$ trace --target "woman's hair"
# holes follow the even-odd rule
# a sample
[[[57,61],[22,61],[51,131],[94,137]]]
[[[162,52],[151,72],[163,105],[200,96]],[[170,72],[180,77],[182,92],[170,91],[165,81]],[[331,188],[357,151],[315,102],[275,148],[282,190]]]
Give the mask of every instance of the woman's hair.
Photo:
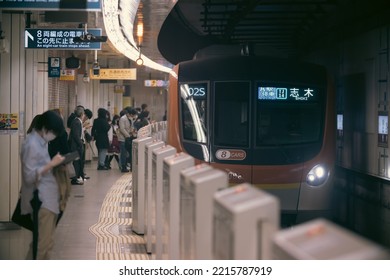
[[[142,112],[141,112],[139,116],[139,120],[140,119],[148,118],[149,114],[149,112],[150,111],[146,110]]]
[[[98,111],[98,118],[102,118],[106,119],[107,115],[107,110],[103,108],[99,108]]]
[[[93,115],[92,111],[89,109],[85,109],[84,112],[88,119],[92,119]]]
[[[40,120],[38,119],[42,116],[39,114],[35,116],[32,121],[27,131],[27,134],[31,133],[33,129],[35,129],[37,125],[37,122]]]
[[[60,135],[63,131],[65,129],[64,126],[63,121],[60,115],[50,110],[45,112],[38,117],[34,126],[34,128],[38,130],[43,130],[41,129],[45,128],[50,131],[52,131],[56,135]]]
[[[120,118],[120,116],[118,115],[114,115],[113,118],[112,123],[115,124],[116,124],[116,120],[117,122]]]

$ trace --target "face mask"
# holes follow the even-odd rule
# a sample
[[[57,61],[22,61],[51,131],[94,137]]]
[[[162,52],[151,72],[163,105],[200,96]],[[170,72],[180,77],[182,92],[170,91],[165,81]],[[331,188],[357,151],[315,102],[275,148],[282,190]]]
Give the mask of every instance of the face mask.
[[[49,142],[55,139],[56,137],[57,136],[50,131],[47,132],[44,132],[43,135],[44,140],[47,142]]]

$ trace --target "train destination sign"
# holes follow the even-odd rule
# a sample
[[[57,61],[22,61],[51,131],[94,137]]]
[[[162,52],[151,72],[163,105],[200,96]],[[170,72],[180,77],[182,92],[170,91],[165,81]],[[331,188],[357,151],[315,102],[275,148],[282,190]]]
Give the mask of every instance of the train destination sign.
[[[82,1],[82,0],[77,1],[73,0],[12,0],[0,0],[0,9],[5,8],[3,9],[20,10],[32,10],[36,9],[41,10],[67,10],[78,11],[76,10],[85,11],[101,11],[101,0],[86,0]]]
[[[293,87],[295,86],[288,87],[276,87],[258,86],[258,100],[269,100],[292,101],[313,101],[317,99],[319,94],[318,89],[311,87]]]
[[[101,42],[91,42],[87,41],[79,42],[75,42],[74,39],[81,37],[85,33],[85,29],[37,29],[29,28],[25,30],[25,48],[44,49],[73,49],[96,50],[101,50]],[[101,36],[102,30],[98,28],[94,29],[89,29],[86,31],[94,36]]]

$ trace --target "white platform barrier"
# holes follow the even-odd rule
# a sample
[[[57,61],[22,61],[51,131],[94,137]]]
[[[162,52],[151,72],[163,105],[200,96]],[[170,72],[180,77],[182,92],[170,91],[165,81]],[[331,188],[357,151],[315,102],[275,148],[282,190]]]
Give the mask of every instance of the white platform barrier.
[[[228,178],[227,173],[213,168],[209,169],[203,166],[199,167],[195,166],[182,171],[181,176],[181,188],[180,192],[181,196],[180,218],[181,222],[180,229],[180,255],[181,259],[194,259],[207,260],[212,259],[212,247],[213,249],[212,236],[213,198],[215,191],[228,187]]]
[[[258,189],[247,183],[243,183],[233,187],[218,191],[214,194],[213,231],[214,248],[213,253],[214,259],[224,260],[231,260],[236,259],[240,260],[251,259],[271,259],[272,255],[272,241],[275,233],[279,230],[280,218],[280,210],[279,201],[276,197]]]
[[[188,180],[190,176],[203,173],[207,171],[212,170],[212,167],[206,164],[200,164],[185,169],[180,172],[180,208],[179,221],[180,225],[179,232],[179,258],[183,260],[188,259],[195,259],[195,245],[193,241],[195,237],[195,231],[194,227],[195,223],[195,219],[194,206],[193,207],[194,202],[191,198],[187,193],[182,191],[184,184],[189,184]],[[189,223],[188,218],[193,219],[193,222]]]
[[[162,253],[163,247],[162,243],[163,233],[163,160],[168,157],[173,155],[176,153],[176,149],[169,145],[165,145],[152,151],[152,202],[151,200],[152,207],[152,249],[152,258],[157,260],[161,260],[163,258]]]
[[[301,224],[288,229],[281,230],[274,236],[273,254],[275,259],[290,260],[328,260],[332,259],[361,260],[368,260],[381,259],[386,260],[390,259],[389,252],[380,246],[352,232],[324,219],[317,219],[312,221]]]
[[[152,253],[152,195],[152,154],[153,150],[161,147],[165,145],[164,141],[154,140],[146,144],[145,147],[145,187],[146,185],[145,192],[145,230],[144,237],[146,244],[146,253]]]
[[[133,155],[132,156],[132,196],[132,230],[138,234],[144,234],[145,230],[145,165],[145,144],[152,142],[152,137],[145,137],[143,138],[138,138],[133,140],[132,151]]]
[[[184,153],[179,153],[164,159],[163,174],[163,259],[167,259],[176,260],[180,258],[179,250],[179,246],[180,208],[180,172],[185,169],[194,166],[195,162],[194,158]]]
[[[318,219],[283,230],[279,230],[279,201],[274,197],[246,183],[229,188],[227,174],[206,164],[194,165],[194,158],[184,153],[176,154],[176,150],[170,146],[167,153],[162,149],[166,135],[166,121],[144,127],[133,144],[133,230],[141,235],[143,227],[147,253],[152,253],[152,259],[196,259],[200,260],[215,259],[294,259],[308,260],[341,259],[367,260],[372,259],[390,259],[389,250],[331,222],[323,219]],[[155,223],[155,231],[152,232],[153,218]],[[144,213],[142,213],[142,204],[144,204]],[[155,204],[152,211],[152,200]],[[144,190],[144,199],[141,198]]]

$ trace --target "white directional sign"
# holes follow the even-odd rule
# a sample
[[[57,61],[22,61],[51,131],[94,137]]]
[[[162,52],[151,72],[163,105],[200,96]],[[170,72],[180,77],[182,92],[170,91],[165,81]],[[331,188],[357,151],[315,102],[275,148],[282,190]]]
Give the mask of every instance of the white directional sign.
[[[101,42],[90,42],[86,41],[80,42],[75,42],[75,38],[77,38],[81,36],[85,33],[85,29],[34,29],[30,28],[25,30],[25,48],[46,49],[74,49],[97,50],[101,49]],[[102,30],[100,29],[88,29],[87,32],[95,36],[101,36]]]

